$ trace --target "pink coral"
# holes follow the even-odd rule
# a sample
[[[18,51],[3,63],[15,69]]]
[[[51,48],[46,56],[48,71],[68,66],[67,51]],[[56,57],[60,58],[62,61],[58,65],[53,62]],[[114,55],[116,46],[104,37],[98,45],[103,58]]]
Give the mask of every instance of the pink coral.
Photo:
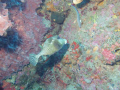
[[[114,51],[116,47],[120,47],[120,43],[117,42],[111,46],[111,50]]]
[[[0,4],[0,35],[4,35],[3,34],[8,27],[12,26],[12,24],[8,17],[8,9],[5,9],[6,4]]]
[[[110,60],[111,60],[115,59],[116,55],[112,54],[111,51],[107,49],[103,49],[102,54],[103,55],[105,59]]]

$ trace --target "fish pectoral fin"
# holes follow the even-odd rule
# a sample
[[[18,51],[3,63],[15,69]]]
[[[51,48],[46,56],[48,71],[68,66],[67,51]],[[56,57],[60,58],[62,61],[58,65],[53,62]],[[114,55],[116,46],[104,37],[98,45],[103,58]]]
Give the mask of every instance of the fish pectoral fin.
[[[37,45],[41,48],[39,49],[43,49],[43,46],[41,45]]]
[[[46,61],[46,59],[50,56],[44,55],[42,56],[40,57],[42,57],[42,61]]]

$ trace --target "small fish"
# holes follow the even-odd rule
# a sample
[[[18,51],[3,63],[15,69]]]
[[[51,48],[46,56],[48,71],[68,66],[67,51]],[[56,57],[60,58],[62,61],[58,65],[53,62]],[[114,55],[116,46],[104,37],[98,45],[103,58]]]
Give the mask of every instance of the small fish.
[[[30,63],[34,66],[36,66],[36,64],[37,64],[40,57],[44,55],[48,55],[51,56],[52,55],[61,49],[67,42],[67,40],[65,39],[63,39],[58,36],[54,36],[49,38],[44,42],[41,52],[37,54],[37,55],[32,53],[32,54],[29,55],[29,59]]]
[[[71,5],[71,7],[73,7],[77,14],[77,21],[80,28],[81,28],[81,21],[79,13],[75,6]]]

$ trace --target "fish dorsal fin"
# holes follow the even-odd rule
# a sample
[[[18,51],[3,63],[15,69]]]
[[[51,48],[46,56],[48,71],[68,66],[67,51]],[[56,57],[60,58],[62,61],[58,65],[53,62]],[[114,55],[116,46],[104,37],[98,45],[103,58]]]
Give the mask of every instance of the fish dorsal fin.
[[[50,44],[50,42],[51,44],[53,40],[58,38],[58,35],[55,35],[55,36],[48,38],[44,43],[43,47],[49,46]]]

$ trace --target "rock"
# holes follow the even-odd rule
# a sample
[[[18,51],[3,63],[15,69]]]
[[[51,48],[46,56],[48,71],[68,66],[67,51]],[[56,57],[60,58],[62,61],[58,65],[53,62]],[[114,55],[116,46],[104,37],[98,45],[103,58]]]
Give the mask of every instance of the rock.
[[[59,24],[63,24],[64,20],[65,20],[65,16],[63,12],[61,13],[56,12],[52,12],[51,15],[51,20],[56,23]]]

